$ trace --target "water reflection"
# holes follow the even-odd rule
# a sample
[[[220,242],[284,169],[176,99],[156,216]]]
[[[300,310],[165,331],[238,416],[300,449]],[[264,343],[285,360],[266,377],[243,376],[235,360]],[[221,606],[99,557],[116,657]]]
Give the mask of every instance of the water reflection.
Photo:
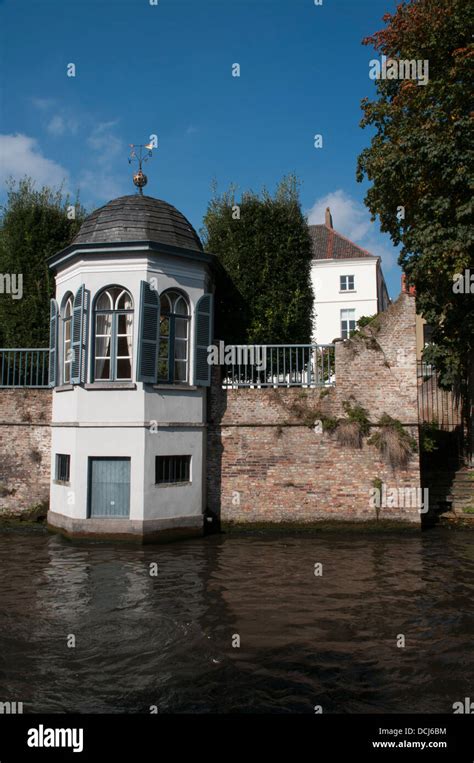
[[[215,537],[165,546],[139,548],[99,544],[72,544],[57,536],[0,534],[0,673],[0,699],[23,701],[27,712],[148,712],[150,705],[158,705],[161,712],[221,712],[238,711],[311,712],[317,703],[327,712],[450,712],[452,703],[469,695],[474,660],[470,646],[473,632],[472,599],[474,560],[474,541],[468,532],[437,531],[401,536],[348,535]],[[68,634],[75,635],[76,648],[67,648]],[[399,634],[405,636],[406,648],[396,647]],[[150,565],[157,563],[159,576],[150,576]],[[322,563],[322,575],[314,576],[315,563]],[[232,648],[232,637],[240,636],[240,648]]]

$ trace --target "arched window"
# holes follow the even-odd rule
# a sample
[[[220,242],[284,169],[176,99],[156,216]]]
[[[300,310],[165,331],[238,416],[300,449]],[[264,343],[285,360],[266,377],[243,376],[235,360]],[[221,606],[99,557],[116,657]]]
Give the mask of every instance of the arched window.
[[[188,301],[180,292],[170,290],[161,294],[160,301],[160,339],[158,373],[158,381],[162,383],[187,383],[189,379],[189,331],[190,313]]]
[[[132,376],[133,313],[133,303],[130,293],[121,286],[112,286],[103,290],[98,297],[95,304],[95,344],[94,367],[94,379],[109,381],[131,380]]]
[[[66,294],[63,304],[62,317],[62,329],[63,345],[62,350],[63,368],[62,379],[64,384],[71,384],[72,348],[71,349],[72,330],[73,300],[73,294]]]

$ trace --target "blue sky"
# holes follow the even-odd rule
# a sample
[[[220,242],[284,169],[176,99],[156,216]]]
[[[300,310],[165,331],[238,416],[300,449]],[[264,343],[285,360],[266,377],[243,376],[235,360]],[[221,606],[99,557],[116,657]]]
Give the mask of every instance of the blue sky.
[[[127,144],[146,142],[151,134],[158,134],[159,148],[145,168],[149,178],[147,193],[175,204],[199,230],[215,178],[221,191],[233,181],[242,189],[274,188],[281,176],[294,171],[302,181],[301,202],[311,222],[323,222],[323,209],[330,204],[336,229],[381,257],[391,297],[400,291],[400,270],[396,264],[397,253],[387,235],[382,235],[362,203],[366,187],[355,181],[356,158],[369,141],[369,133],[360,129],[360,100],[376,92],[368,73],[373,50],[362,46],[360,39],[383,26],[382,16],[395,8],[394,0],[324,0],[320,7],[311,0],[159,0],[155,7],[145,0],[0,0],[0,63],[2,74],[0,144],[0,178],[3,198],[5,176],[31,174],[40,185],[63,183],[72,194],[79,188],[81,201],[90,209],[133,191]],[[323,135],[323,149],[314,149],[314,134]],[[67,64],[75,63],[76,77],[67,77]],[[240,77],[232,77],[232,64],[240,63]]]

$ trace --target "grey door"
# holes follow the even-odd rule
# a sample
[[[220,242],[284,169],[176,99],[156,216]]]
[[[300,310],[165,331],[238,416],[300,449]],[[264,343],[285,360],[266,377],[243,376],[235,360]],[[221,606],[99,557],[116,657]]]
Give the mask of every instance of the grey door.
[[[89,513],[91,517],[128,517],[130,505],[130,458],[89,458]]]

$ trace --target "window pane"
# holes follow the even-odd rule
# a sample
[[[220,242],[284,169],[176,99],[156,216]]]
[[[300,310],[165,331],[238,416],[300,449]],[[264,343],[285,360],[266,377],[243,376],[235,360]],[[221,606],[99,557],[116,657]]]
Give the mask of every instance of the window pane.
[[[168,314],[171,312],[171,308],[170,301],[167,294],[162,294],[160,298],[160,310],[161,314]]]
[[[162,358],[167,359],[168,357],[168,348],[169,344],[168,340],[165,340],[161,339],[159,346],[159,356],[160,360]]]
[[[96,317],[96,335],[103,335],[111,333],[112,317],[110,314],[98,314]]]
[[[354,289],[354,276],[350,276],[348,277],[349,289],[352,290]]]
[[[117,360],[117,379],[131,379],[131,363],[129,358],[121,358]]]
[[[118,334],[132,334],[132,326],[133,316],[130,314],[118,314]]]
[[[104,380],[108,380],[110,376],[110,359],[97,359],[95,365],[95,379]]]
[[[182,296],[178,296],[178,297],[175,304],[174,310],[175,314],[180,315],[188,315],[189,313],[189,309],[186,301]]]
[[[110,346],[111,344],[109,336],[104,336],[102,337],[96,337],[95,342],[95,358],[101,358],[110,357]]]
[[[163,358],[159,360],[158,365],[158,377],[160,381],[167,381],[168,379],[168,360]]]
[[[185,360],[187,359],[187,341],[183,340],[175,340],[175,358]]]
[[[112,300],[109,291],[104,291],[97,300],[96,305],[96,310],[112,310],[113,306]]]
[[[175,361],[175,376],[174,380],[177,382],[185,382],[187,379],[187,361]]]
[[[189,456],[157,456],[155,460],[155,482],[158,484],[178,484],[182,482],[188,482],[190,478],[190,461],[191,457]]]
[[[132,304],[132,300],[130,294],[126,291],[124,291],[119,298],[116,305],[117,309],[132,309],[133,305]]]
[[[118,336],[117,352],[117,356],[123,356],[127,357],[130,356],[131,346],[129,346],[129,339],[125,336]]]
[[[176,318],[175,321],[175,336],[178,338],[187,338],[188,324],[188,319]]]

